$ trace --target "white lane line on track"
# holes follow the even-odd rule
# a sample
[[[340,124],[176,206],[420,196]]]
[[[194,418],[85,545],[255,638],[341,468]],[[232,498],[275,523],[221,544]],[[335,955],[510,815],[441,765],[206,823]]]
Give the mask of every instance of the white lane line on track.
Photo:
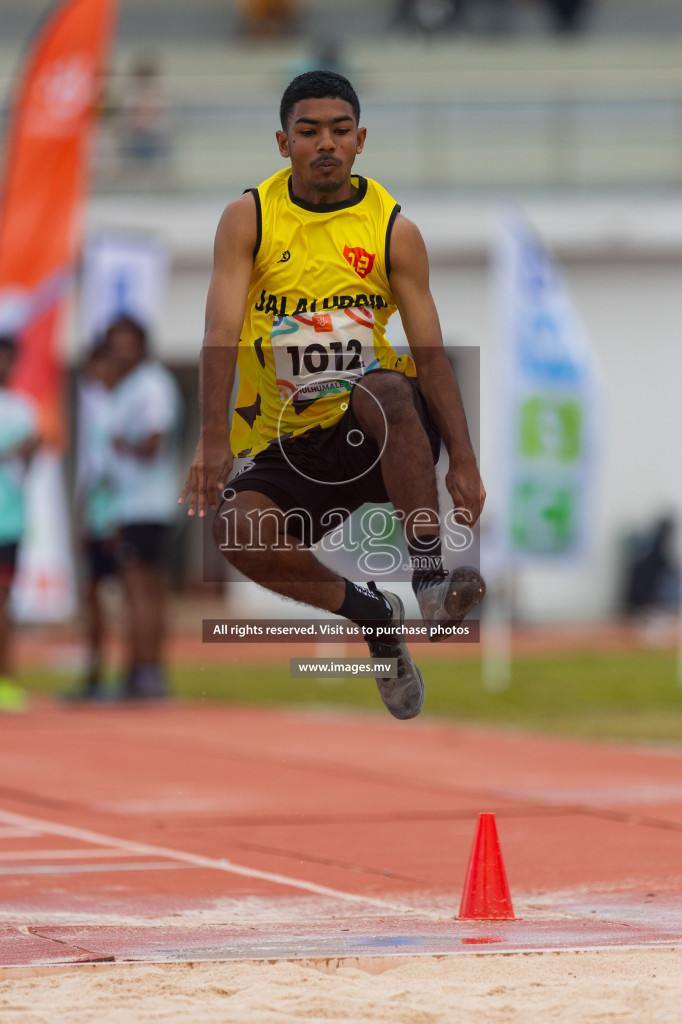
[[[37,828],[46,833],[141,855],[160,857],[201,868],[220,871],[242,877],[258,879],[282,886],[305,891],[317,895],[332,897],[346,902],[377,907],[387,912],[440,921],[449,920],[450,916],[420,908],[415,908],[391,901],[342,891],[280,874],[268,872],[233,863],[223,859],[217,859],[164,847],[127,840],[96,832],[0,810],[0,822],[30,828]]]
[[[119,849],[69,848],[71,849],[51,849],[29,850],[0,851],[0,861],[13,861],[22,862],[28,860],[69,860],[107,858],[120,858],[130,856],[130,854]]]
[[[6,867],[0,867],[0,877],[23,875],[38,875],[69,874],[156,870],[181,870],[189,866],[178,862],[163,861],[159,862],[123,863],[119,862],[115,863],[101,864],[52,864],[14,865]]]

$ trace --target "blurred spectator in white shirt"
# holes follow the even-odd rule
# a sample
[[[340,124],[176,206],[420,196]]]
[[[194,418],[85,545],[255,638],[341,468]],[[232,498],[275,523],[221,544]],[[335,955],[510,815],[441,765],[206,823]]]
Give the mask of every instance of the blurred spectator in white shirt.
[[[165,634],[164,596],[164,567],[167,562],[171,530],[177,511],[178,464],[181,405],[179,389],[172,374],[149,356],[147,332],[143,325],[129,317],[120,317],[109,326],[104,338],[120,379],[113,393],[111,419],[112,453],[111,472],[115,494],[114,509],[118,530],[118,558],[129,607],[128,640],[128,669],[124,679],[122,696],[130,698],[163,697],[168,691],[162,659]]]
[[[103,686],[103,658],[106,633],[106,619],[101,593],[103,581],[119,574],[116,553],[116,521],[115,498],[111,468],[111,419],[114,387],[117,381],[117,370],[105,344],[100,343],[89,352],[82,370],[78,386],[77,459],[75,508],[77,544],[82,553],[84,582],[83,591],[83,608],[87,649],[85,675],[79,687],[65,696],[71,700],[96,700],[106,696]]]

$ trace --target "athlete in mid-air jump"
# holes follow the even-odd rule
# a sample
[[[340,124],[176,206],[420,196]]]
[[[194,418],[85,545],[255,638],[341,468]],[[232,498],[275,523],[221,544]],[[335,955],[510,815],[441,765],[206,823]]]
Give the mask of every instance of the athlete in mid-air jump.
[[[482,598],[486,588],[477,570],[463,566],[449,573],[443,569],[435,465],[442,439],[449,457],[446,490],[470,526],[479,518],[485,498],[458,387],[444,349],[438,317],[429,287],[428,257],[420,233],[380,184],[352,172],[366,139],[356,93],[346,77],[317,70],[294,78],[282,97],[277,144],[288,166],[226,207],[217,230],[201,363],[201,434],[180,501],[189,497],[189,515],[218,508],[214,533],[222,553],[242,574],[276,593],[340,615],[365,628],[390,627],[383,639],[366,636],[373,656],[398,659],[397,678],[377,677],[379,692],[390,713],[400,720],[416,716],[424,704],[424,682],[400,631],[405,611],[398,595],[350,582],[320,562],[308,548],[364,502],[392,502],[400,519],[413,568],[412,585],[425,622],[447,625],[460,621]],[[400,312],[411,355],[399,355],[385,337],[386,322],[396,309]],[[238,363],[239,391],[231,429],[227,411]],[[226,486],[236,456],[250,458],[245,468]],[[251,543],[254,515],[259,517],[259,544]],[[281,544],[289,534],[303,543]]]

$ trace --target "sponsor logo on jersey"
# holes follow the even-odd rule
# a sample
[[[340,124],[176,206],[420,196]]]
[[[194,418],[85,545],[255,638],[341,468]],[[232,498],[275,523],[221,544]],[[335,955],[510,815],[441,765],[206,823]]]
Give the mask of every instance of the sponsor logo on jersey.
[[[313,327],[315,333],[321,333],[332,332],[334,329],[332,319],[329,314],[313,314],[309,316],[301,314],[295,315],[295,319],[308,326]]]
[[[284,250],[281,257],[277,262],[280,263],[285,263],[289,261],[291,257],[291,254],[289,250]]]
[[[364,279],[373,269],[376,254],[371,254],[361,247],[350,247],[346,245],[343,252],[344,257],[360,278]]]

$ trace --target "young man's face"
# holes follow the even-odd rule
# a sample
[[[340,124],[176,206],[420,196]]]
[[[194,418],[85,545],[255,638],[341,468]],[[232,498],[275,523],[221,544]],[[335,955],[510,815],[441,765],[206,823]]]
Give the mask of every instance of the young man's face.
[[[351,196],[350,173],[356,156],[362,151],[367,129],[357,127],[352,107],[346,100],[328,97],[320,99],[312,98],[299,101],[292,110],[286,132],[280,130],[276,133],[281,156],[291,160],[293,191],[300,198],[315,203],[340,201]]]

